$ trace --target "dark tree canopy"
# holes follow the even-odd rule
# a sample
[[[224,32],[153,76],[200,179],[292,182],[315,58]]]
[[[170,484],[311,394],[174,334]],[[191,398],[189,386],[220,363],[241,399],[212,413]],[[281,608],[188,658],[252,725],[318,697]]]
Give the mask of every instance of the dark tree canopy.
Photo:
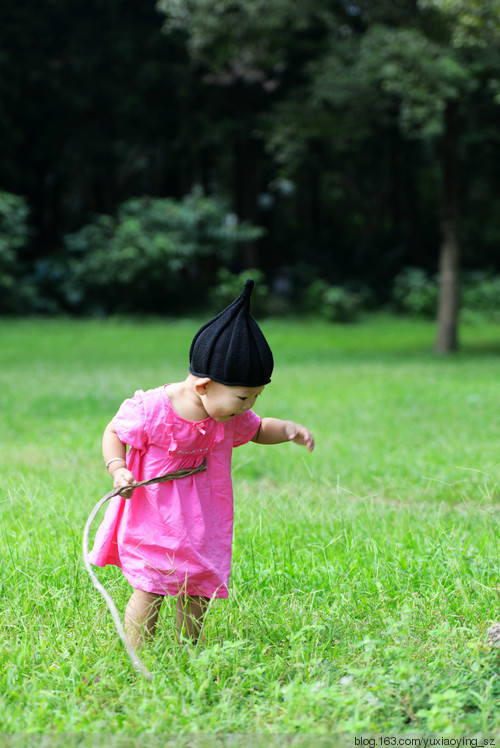
[[[455,246],[463,267],[498,269],[500,232],[499,189],[496,166],[500,144],[500,43],[498,2],[447,0],[173,0],[113,0],[26,2],[3,1],[0,10],[0,191],[25,197],[31,212],[31,238],[22,261],[27,263],[60,255],[66,235],[82,228],[99,214],[115,214],[127,199],[144,196],[182,198],[199,185],[208,194],[227,198],[237,216],[267,229],[262,239],[247,242],[241,264],[258,266],[270,277],[287,266],[306,277],[367,284],[382,301],[396,273],[410,265],[437,273],[444,246]]]

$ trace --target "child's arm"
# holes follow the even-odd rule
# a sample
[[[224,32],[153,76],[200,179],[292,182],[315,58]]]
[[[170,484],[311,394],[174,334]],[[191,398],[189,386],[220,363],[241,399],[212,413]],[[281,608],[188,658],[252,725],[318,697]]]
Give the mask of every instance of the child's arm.
[[[133,483],[135,479],[132,473],[127,469],[125,457],[126,453],[126,445],[121,442],[116,432],[113,422],[111,421],[106,428],[103,435],[102,444],[102,452],[104,460],[107,465],[107,470],[113,478],[113,485],[115,489]],[[122,494],[128,499],[132,494],[132,491]]]
[[[312,452],[314,448],[314,438],[307,428],[291,421],[284,421],[280,419],[272,418],[262,418],[260,427],[251,441],[261,444],[275,444],[292,441],[297,444],[306,446]]]

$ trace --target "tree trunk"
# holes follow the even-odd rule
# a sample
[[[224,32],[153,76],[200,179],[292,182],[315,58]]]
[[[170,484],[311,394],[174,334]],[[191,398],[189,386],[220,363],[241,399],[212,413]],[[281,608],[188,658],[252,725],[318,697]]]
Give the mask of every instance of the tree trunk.
[[[444,114],[443,171],[443,199],[442,232],[439,268],[439,288],[436,353],[448,353],[458,349],[459,285],[459,252],[458,229],[458,146],[457,123],[457,102],[448,102]]]
[[[249,134],[236,141],[233,148],[233,191],[235,202],[235,208],[239,219],[257,223],[256,204],[257,182],[257,151],[255,142]],[[244,242],[242,249],[242,261],[245,269],[260,267],[260,262],[258,246],[255,240]]]

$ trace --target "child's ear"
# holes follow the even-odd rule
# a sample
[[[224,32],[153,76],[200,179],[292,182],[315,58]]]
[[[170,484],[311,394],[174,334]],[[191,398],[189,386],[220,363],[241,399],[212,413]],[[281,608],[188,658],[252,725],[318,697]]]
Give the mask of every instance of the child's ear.
[[[198,378],[194,384],[194,388],[198,396],[202,396],[207,394],[207,390],[209,385],[212,380],[206,376],[202,378]]]

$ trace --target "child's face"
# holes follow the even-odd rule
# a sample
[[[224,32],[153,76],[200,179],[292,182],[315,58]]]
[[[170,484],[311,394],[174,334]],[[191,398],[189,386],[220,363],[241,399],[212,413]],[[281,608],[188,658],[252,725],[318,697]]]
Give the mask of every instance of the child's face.
[[[228,386],[210,380],[206,386],[203,394],[200,394],[203,405],[208,415],[218,422],[225,422],[236,415],[241,414],[251,409],[254,405],[258,396],[263,392],[265,386],[255,387],[250,387]]]

